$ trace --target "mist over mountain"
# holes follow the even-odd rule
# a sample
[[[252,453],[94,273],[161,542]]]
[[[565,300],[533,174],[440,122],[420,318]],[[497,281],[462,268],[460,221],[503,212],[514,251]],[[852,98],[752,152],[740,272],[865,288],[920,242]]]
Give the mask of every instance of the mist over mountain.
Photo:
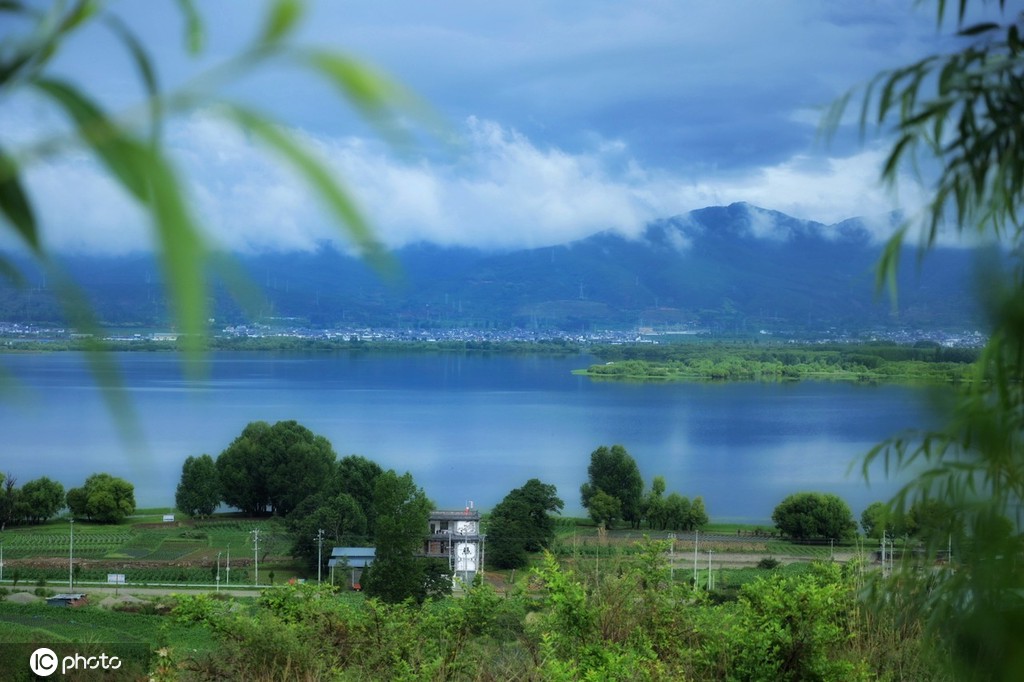
[[[395,251],[396,275],[387,276],[327,245],[314,252],[278,253],[231,257],[232,269],[247,273],[243,305],[227,292],[232,278],[216,270],[211,305],[216,328],[248,321],[289,318],[295,323],[323,328],[368,326],[586,329],[682,326],[722,333],[836,329],[856,330],[882,325],[928,329],[974,326],[981,322],[973,288],[977,255],[968,249],[934,248],[919,262],[915,248],[905,248],[900,271],[897,304],[876,292],[874,269],[882,248],[861,218],[825,225],[742,203],[706,208],[650,224],[638,239],[607,231],[563,245],[498,253],[420,243]],[[85,288],[101,320],[115,326],[167,326],[169,319],[159,267],[150,255],[123,257],[74,256],[59,259],[68,272]],[[37,271],[27,269],[25,285],[0,284],[0,321],[29,323],[58,323],[63,319],[50,282]]]

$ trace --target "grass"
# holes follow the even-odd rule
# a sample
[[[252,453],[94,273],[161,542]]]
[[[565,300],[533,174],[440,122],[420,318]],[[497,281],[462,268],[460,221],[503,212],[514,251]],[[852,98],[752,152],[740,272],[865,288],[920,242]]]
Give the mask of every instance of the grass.
[[[290,553],[291,540],[279,520],[244,518],[232,513],[203,520],[191,520],[168,508],[144,509],[117,524],[74,523],[74,558],[81,561],[77,579],[83,581],[105,581],[108,573],[125,573],[132,583],[155,583],[180,582],[213,584],[214,568],[220,553],[225,583],[228,554],[232,559],[231,583],[252,582],[251,565],[254,559],[251,531],[260,529],[260,582],[268,583],[270,570],[275,572],[275,583],[302,576],[301,566],[282,558]],[[54,519],[42,524],[6,529],[3,539],[4,557],[7,567],[5,577],[8,583],[17,575],[20,581],[36,581],[40,578],[57,583],[66,580],[70,525],[66,519]],[[65,559],[63,565],[44,565],[44,560]],[[176,522],[163,522],[164,514],[176,515]],[[12,562],[41,559],[30,564]]]

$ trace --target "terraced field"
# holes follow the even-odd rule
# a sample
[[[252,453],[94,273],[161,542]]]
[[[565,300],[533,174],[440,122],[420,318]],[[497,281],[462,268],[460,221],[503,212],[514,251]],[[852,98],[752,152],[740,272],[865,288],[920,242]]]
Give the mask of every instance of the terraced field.
[[[75,579],[82,582],[105,581],[108,573],[124,573],[132,583],[176,582],[209,584],[215,580],[217,555],[222,554],[223,580],[227,582],[227,556],[231,554],[231,581],[240,583],[251,580],[250,566],[255,560],[251,531],[260,529],[261,580],[266,581],[272,569],[283,579],[291,576],[290,538],[279,521],[263,519],[223,518],[205,521],[188,520],[164,523],[161,514],[150,513],[132,518],[114,526],[79,522],[75,522],[73,554],[75,565]],[[42,525],[9,529],[3,533],[5,582],[66,582],[68,578],[69,526],[67,520],[55,520]]]

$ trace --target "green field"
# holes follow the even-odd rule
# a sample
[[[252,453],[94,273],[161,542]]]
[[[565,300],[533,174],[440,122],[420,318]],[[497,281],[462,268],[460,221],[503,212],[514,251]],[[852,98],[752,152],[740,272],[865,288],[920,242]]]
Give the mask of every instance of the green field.
[[[75,579],[84,582],[105,581],[108,573],[124,573],[129,583],[183,582],[211,584],[215,581],[218,553],[222,569],[222,580],[226,582],[229,553],[231,558],[231,583],[252,582],[251,565],[255,559],[252,530],[260,530],[259,558],[261,583],[269,582],[269,573],[274,570],[277,581],[296,576],[296,565],[289,556],[291,540],[282,523],[275,519],[253,519],[226,515],[207,520],[184,519],[163,523],[162,516],[174,510],[144,510],[118,524],[97,524],[77,521],[74,525],[74,547],[70,547],[70,525],[67,520],[52,520],[44,524],[9,528],[3,534],[4,584],[11,585],[13,581],[66,583],[68,576],[68,558],[73,552],[76,568]]]

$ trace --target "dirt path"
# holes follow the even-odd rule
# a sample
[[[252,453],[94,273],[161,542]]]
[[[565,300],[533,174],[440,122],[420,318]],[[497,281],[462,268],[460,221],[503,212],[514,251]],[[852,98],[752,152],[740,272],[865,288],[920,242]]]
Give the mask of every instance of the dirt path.
[[[711,561],[713,568],[737,568],[754,567],[762,560],[769,556],[767,553],[719,552],[712,554]],[[821,558],[804,556],[771,554],[770,556],[781,564],[804,563],[810,563]],[[839,563],[846,563],[856,558],[857,553],[849,551],[835,551],[832,558]],[[674,564],[674,568],[693,566],[693,558],[692,554],[687,557],[677,553]],[[697,559],[698,568],[707,569],[708,555],[704,552],[700,552]]]

